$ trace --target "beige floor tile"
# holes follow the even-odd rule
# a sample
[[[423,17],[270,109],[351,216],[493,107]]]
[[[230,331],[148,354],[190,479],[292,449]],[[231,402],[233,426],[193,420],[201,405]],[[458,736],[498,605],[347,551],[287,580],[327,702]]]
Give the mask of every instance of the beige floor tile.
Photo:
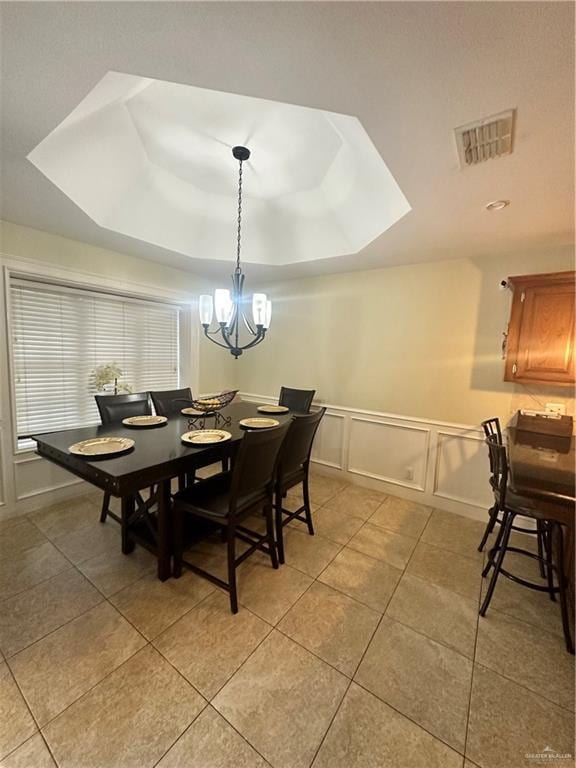
[[[383,502],[376,510],[370,518],[370,522],[390,531],[414,538],[419,538],[432,512],[431,508],[405,499],[389,496]]]
[[[267,768],[269,764],[209,705],[198,717],[159,763],[157,768]]]
[[[343,510],[338,511],[326,506],[317,509],[313,514],[313,523],[316,534],[322,537],[342,545],[346,545],[350,540],[360,529],[364,524],[364,518],[355,516]]]
[[[110,596],[133,583],[143,576],[154,572],[156,568],[156,560],[152,554],[137,546],[131,554],[125,556],[120,550],[116,553],[99,555],[84,561],[78,565],[79,570],[106,596]]]
[[[447,590],[435,584],[424,581],[407,573],[402,578],[387,608],[386,615],[426,635],[432,639],[458,651],[469,658],[473,658],[478,617],[478,607],[476,602]]]
[[[461,756],[371,694],[353,683],[348,691],[313,764],[313,768],[462,768]]]
[[[144,638],[108,603],[102,603],[11,658],[10,665],[34,715],[41,725],[49,721],[145,644]]]
[[[476,661],[552,701],[568,709],[574,709],[574,656],[566,652],[563,638],[489,609],[486,617],[480,618],[479,623]]]
[[[328,586],[315,582],[310,588],[290,610],[278,625],[278,629],[348,676],[353,675],[380,619],[380,614]]]
[[[549,747],[558,753],[574,754],[574,716],[525,688],[490,671],[479,665],[475,665],[473,681],[466,754],[475,763],[484,768],[525,768],[538,762],[528,759],[528,755],[541,754],[545,748]],[[573,765],[573,761],[565,759],[556,761],[546,760],[545,764],[556,767]]]
[[[201,696],[149,645],[130,659],[76,702],[46,727],[44,734],[61,768],[152,768],[201,711],[205,703]]]
[[[308,768],[315,753],[346,690],[349,680],[329,666],[275,630],[257,649],[214,699],[213,706],[276,768]]]
[[[407,567],[407,572],[424,580],[429,581],[456,593],[475,600],[479,599],[481,584],[481,578],[482,562],[468,557],[463,557],[448,551],[419,541],[414,551]]]
[[[291,494],[283,498],[282,504],[283,508],[289,511],[295,511],[299,509],[303,504],[303,500],[301,495]],[[311,501],[311,510],[313,514],[319,508],[319,504]]]
[[[24,515],[21,514],[10,517],[4,518],[0,518],[0,535],[10,527],[21,522],[26,519]]]
[[[38,528],[25,518],[19,518],[18,522],[0,529],[0,558],[3,560],[17,559],[21,552],[34,548],[46,542],[47,538]]]
[[[238,572],[238,587],[239,603],[269,623],[275,625],[306,590],[313,581],[309,576],[287,564],[276,570],[270,564],[269,559],[258,553],[250,557]]]
[[[559,602],[552,602],[549,598],[548,594],[531,590],[504,577],[500,577],[491,601],[489,611],[495,610],[563,637],[563,632]],[[489,583],[489,577],[482,581],[482,600],[485,596]],[[532,578],[539,582],[537,573],[532,573]]]
[[[7,757],[0,762],[0,768],[57,768],[42,737],[39,733],[30,738]]]
[[[2,662],[0,666],[0,759],[17,748],[26,740],[35,733],[37,729],[32,717],[6,663]]]
[[[388,563],[400,569],[404,569],[416,545],[416,540],[381,528],[368,522],[358,532],[349,542],[348,547],[374,558]]]
[[[169,579],[164,582],[159,581],[156,573],[148,574],[111,597],[110,600],[123,615],[148,639],[154,638],[216,589],[211,583],[185,569],[179,579]]]
[[[227,580],[227,549],[226,544],[221,541],[218,535],[214,535],[200,540],[193,545],[185,554],[185,559],[223,580]],[[237,541],[237,549],[236,554],[238,555],[245,549],[246,545],[242,541]]]
[[[0,603],[0,646],[5,656],[11,656],[77,616],[93,607],[104,599],[102,595],[79,573],[74,569],[69,569],[7,600]]]
[[[355,680],[390,705],[460,752],[464,747],[472,670],[472,662],[454,651],[384,616],[356,674]]]
[[[73,564],[78,564],[88,559],[105,554],[117,554],[121,549],[121,534],[120,527],[114,520],[110,519],[103,525],[97,520],[77,530],[54,538],[53,543]]]
[[[33,546],[21,549],[17,551],[13,550],[10,556],[0,554],[0,601],[18,594],[70,568],[70,562],[56,549],[52,543],[44,539]]]
[[[344,512],[352,516],[361,517],[366,521],[380,505],[385,498],[383,494],[356,486],[349,486],[325,502],[322,506],[337,511]]]
[[[485,523],[453,513],[441,510],[434,510],[422,535],[421,541],[479,561],[483,560],[483,555],[477,549],[485,529]]]
[[[310,536],[305,528],[303,531],[285,528],[284,533],[285,563],[315,578],[328,566],[341,549],[340,545],[317,536]]]
[[[28,517],[50,539],[69,534],[98,521],[99,515],[97,507],[91,498],[83,497],[76,497],[58,503],[47,508],[33,513]]]
[[[266,533],[266,521],[264,517],[260,515],[250,515],[246,520],[242,522],[242,525],[250,530],[254,531],[258,533],[262,534]]]
[[[311,500],[313,504],[323,504],[349,486],[344,481],[317,474],[311,474],[309,481],[309,488]],[[288,494],[302,497],[302,487],[298,486],[289,490]]]
[[[338,590],[359,601],[379,612],[383,613],[403,572],[387,563],[377,560],[345,547],[319,577],[319,581]]]
[[[155,648],[166,658],[208,699],[212,699],[222,687],[271,630],[270,626],[248,610],[242,608],[236,616],[230,612],[228,596],[221,591],[217,591],[174,624],[154,640]]]
[[[218,462],[208,466],[200,468],[196,470],[196,477],[199,479],[206,479],[221,472],[222,472],[222,462]]]

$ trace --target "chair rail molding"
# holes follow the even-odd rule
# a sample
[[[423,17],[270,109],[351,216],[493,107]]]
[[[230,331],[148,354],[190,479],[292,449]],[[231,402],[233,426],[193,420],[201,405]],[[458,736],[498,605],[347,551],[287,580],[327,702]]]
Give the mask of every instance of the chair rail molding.
[[[453,512],[484,521],[491,498],[487,480],[489,467],[480,427],[327,404],[318,400],[313,404],[327,407],[326,414],[320,425],[312,456],[316,471],[330,476],[341,477],[347,481],[430,506]],[[240,392],[241,399],[259,403],[277,403],[277,396]]]

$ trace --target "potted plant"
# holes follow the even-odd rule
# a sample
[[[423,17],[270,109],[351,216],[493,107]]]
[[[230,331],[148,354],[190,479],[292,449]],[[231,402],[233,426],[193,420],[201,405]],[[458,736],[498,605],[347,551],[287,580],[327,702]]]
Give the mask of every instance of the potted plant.
[[[103,364],[95,368],[92,374],[93,383],[97,392],[107,393],[116,395],[122,393],[132,393],[132,388],[128,385],[123,383],[119,383],[119,379],[123,376],[123,372],[116,362]]]

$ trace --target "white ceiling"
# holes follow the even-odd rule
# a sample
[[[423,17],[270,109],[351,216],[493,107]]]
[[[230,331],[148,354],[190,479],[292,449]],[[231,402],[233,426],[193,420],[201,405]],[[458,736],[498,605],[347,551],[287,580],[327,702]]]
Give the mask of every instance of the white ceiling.
[[[456,2],[293,2],[59,3],[11,2],[2,4],[1,96],[2,100],[2,217],[7,220],[204,274],[226,275],[229,264],[186,255],[101,228],[26,159],[31,150],[60,124],[109,70],[357,116],[412,206],[412,211],[356,254],[282,266],[251,266],[250,275],[279,278],[466,256],[476,258],[491,254],[549,250],[574,242],[574,7],[572,3]],[[517,108],[517,135],[513,155],[460,170],[452,129],[510,108]],[[488,213],[483,205],[497,198],[511,199],[511,205],[499,213]],[[234,256],[234,239],[229,246],[231,266]]]
[[[28,156],[29,160],[100,226],[193,258],[230,261],[230,245],[235,237],[239,171],[232,149],[238,144],[249,145],[251,155],[243,163],[243,263],[248,264],[285,265],[356,253],[408,213],[411,207],[356,117],[110,71],[103,77],[77,107]]]

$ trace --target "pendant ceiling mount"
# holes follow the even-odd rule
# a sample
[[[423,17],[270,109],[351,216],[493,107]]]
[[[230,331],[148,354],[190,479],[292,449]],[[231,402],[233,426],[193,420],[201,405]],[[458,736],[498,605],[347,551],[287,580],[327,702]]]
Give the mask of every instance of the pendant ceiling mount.
[[[216,289],[213,297],[209,295],[200,295],[199,306],[200,319],[206,338],[221,347],[227,348],[236,359],[247,349],[251,348],[263,341],[270,324],[272,307],[265,293],[254,293],[250,303],[243,296],[244,277],[240,261],[241,247],[242,199],[243,163],[250,158],[250,150],[242,146],[235,146],[232,150],[233,157],[239,162],[238,185],[238,203],[236,264],[232,280],[232,292],[227,289]],[[252,304],[252,319],[248,318],[245,312],[247,302]],[[219,327],[210,330],[214,313]],[[248,340],[241,344],[241,330],[244,337],[248,334]]]

